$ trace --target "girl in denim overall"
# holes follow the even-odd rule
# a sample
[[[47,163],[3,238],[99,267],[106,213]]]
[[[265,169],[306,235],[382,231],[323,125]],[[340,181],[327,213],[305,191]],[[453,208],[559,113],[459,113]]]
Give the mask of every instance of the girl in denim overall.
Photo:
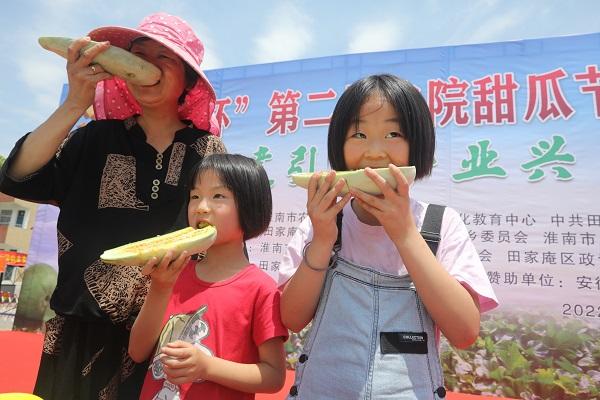
[[[311,221],[306,219],[290,242],[280,270],[282,286],[281,312],[283,323],[292,331],[299,331],[312,320],[313,324],[298,363],[295,383],[290,390],[289,399],[443,399],[446,395],[438,352],[439,331],[443,332],[452,345],[463,348],[473,343],[479,333],[480,313],[496,306],[497,301],[477,253],[459,214],[450,208],[430,208],[438,218],[425,217],[429,205],[409,198],[409,185],[397,166],[416,166],[416,180],[431,174],[435,145],[434,128],[426,102],[413,84],[392,75],[376,75],[361,79],[347,88],[334,109],[328,133],[328,158],[333,170],[350,170],[366,168],[366,174],[381,189],[382,195],[374,196],[355,189],[340,197],[345,181],[334,183],[334,171],[330,171],[319,185],[319,173],[312,176],[308,189],[307,211]],[[372,168],[389,167],[398,184],[395,190]],[[426,240],[436,243],[431,249]],[[421,232],[434,230],[433,235]]]

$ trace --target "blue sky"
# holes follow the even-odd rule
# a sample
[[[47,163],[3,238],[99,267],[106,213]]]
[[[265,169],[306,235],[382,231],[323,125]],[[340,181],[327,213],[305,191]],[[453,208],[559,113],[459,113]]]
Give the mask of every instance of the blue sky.
[[[354,1],[301,0],[255,1],[228,0],[214,1],[190,0],[153,1],[131,0],[21,0],[3,2],[0,17],[0,68],[3,78],[0,82],[0,154],[7,155],[17,139],[44,121],[56,107],[62,86],[66,81],[65,60],[42,49],[37,43],[38,36],[82,36],[95,27],[109,25],[136,26],[145,15],[157,11],[165,11],[182,17],[190,22],[204,42],[206,50],[204,69],[210,69],[352,53],[505,41],[600,32],[600,0],[563,1],[553,0],[539,1],[493,0],[465,1],[422,0],[416,1],[388,0]]]

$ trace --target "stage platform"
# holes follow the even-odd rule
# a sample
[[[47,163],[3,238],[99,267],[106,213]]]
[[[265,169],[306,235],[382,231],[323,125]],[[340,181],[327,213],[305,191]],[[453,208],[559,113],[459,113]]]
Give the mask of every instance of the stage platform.
[[[39,365],[39,360],[43,342],[43,335],[39,334],[13,331],[0,331],[0,393],[14,392],[31,393],[33,389]],[[256,396],[256,400],[284,400],[293,382],[294,376],[294,371],[288,371],[285,387],[280,392],[273,394],[260,394]],[[449,392],[447,396],[447,400],[500,400],[502,398],[471,395]]]

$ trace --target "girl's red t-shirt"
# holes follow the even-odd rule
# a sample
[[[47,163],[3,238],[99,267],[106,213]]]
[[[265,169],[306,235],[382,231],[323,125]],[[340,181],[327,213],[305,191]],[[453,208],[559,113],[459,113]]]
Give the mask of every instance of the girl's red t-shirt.
[[[280,317],[280,294],[274,280],[254,264],[249,265],[232,277],[224,281],[211,283],[200,280],[195,273],[195,261],[191,261],[184,269],[175,285],[165,313],[163,328],[157,349],[169,342],[183,340],[192,343],[200,349],[214,356],[240,363],[258,363],[258,347],[267,340],[277,337],[287,338],[288,332],[282,323]],[[179,399],[216,399],[221,400],[234,399],[238,400],[254,399],[254,394],[240,392],[209,381],[201,381],[177,386],[166,381],[157,352],[155,352],[145,379],[140,399],[174,399],[179,392]]]

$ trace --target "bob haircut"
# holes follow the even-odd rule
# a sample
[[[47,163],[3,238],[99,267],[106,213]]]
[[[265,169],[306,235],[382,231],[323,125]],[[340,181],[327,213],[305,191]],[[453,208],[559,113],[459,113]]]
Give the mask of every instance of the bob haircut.
[[[335,106],[331,119],[328,132],[328,156],[331,169],[342,171],[348,169],[344,158],[344,146],[348,132],[352,124],[357,124],[361,107],[371,95],[380,96],[394,108],[398,116],[402,132],[409,145],[409,164],[416,166],[416,180],[430,175],[433,165],[435,149],[435,131],[429,109],[425,100],[418,90],[410,82],[390,74],[382,74],[365,77],[351,84],[344,92]]]
[[[188,181],[188,191],[192,190],[203,172],[212,171],[217,175],[227,189],[232,192],[238,212],[239,223],[244,233],[244,240],[248,240],[257,236],[264,232],[270,224],[272,213],[272,198],[269,180],[265,169],[253,159],[239,154],[216,153],[207,156],[194,167]],[[187,207],[189,203],[189,194],[186,201],[185,214],[187,220]]]

